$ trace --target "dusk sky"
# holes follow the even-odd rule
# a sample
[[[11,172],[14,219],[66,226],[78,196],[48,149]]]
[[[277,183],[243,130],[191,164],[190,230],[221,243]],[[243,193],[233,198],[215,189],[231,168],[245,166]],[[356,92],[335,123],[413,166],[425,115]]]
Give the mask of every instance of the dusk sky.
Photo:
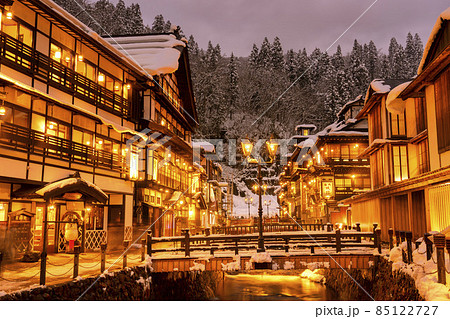
[[[160,13],[174,24],[180,25],[187,36],[193,34],[200,46],[204,49],[209,41],[220,44],[223,52],[229,55],[233,52],[239,56],[248,56],[254,43],[260,45],[266,35],[271,42],[276,35],[280,38],[285,51],[290,48],[297,50],[306,47],[309,54],[316,46],[325,51],[375,0],[245,0],[125,0],[127,5],[136,2],[140,4],[145,23],[151,25],[155,16]],[[404,44],[408,32],[418,33],[425,43],[439,14],[449,6],[448,0],[378,0],[367,12],[329,51],[334,53],[337,43],[341,45],[344,52],[350,50],[355,38],[363,42],[374,41],[378,48],[386,53],[391,36],[395,36],[400,43]]]

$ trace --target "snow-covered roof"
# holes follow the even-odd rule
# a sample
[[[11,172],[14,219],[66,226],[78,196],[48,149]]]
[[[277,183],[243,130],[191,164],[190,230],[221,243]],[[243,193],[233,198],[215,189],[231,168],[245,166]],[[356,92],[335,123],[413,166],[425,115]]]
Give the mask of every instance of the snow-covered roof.
[[[386,101],[386,107],[389,112],[396,114],[401,114],[405,111],[406,101],[398,97],[401,93],[411,82],[412,81],[408,81],[401,84],[392,89],[387,96]]]
[[[156,75],[173,73],[180,67],[178,62],[183,48],[186,47],[186,43],[178,39],[172,34],[154,34],[152,35],[139,35],[105,38],[113,47],[129,56],[130,57],[152,76]]]
[[[350,101],[347,102],[341,109],[337,114],[338,118],[344,111],[345,113],[345,111],[348,107],[349,106],[354,103],[360,101],[362,99],[362,95],[357,96],[355,99],[354,99]]]
[[[448,8],[442,12],[438,18],[433,28],[426,44],[422,58],[420,63],[418,69],[417,73],[420,74],[423,70],[426,61],[432,45],[435,41],[436,37],[443,25],[446,20],[450,20],[450,7]]]
[[[370,84],[366,94],[365,101],[369,99],[371,94],[385,94],[389,93],[391,89],[407,81],[407,79],[374,79]]]
[[[49,194],[53,192],[58,190],[62,190],[72,185],[76,185],[77,184],[86,186],[93,189],[104,197],[105,201],[108,197],[98,186],[82,178],[79,173],[75,173],[69,177],[61,180],[49,183],[35,192],[37,194],[44,197]]]
[[[308,128],[314,130],[316,129],[316,126],[312,124],[299,124],[301,125],[297,125],[295,128],[295,130],[302,129],[306,129]]]

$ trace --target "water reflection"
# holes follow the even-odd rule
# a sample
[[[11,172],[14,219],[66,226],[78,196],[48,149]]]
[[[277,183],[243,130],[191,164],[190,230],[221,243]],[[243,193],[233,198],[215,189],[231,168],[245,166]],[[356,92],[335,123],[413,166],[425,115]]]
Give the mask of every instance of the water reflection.
[[[338,300],[333,292],[325,286],[296,276],[282,275],[258,274],[238,274],[236,275],[226,275],[224,280],[220,284],[216,292],[217,300],[236,301],[300,301],[313,301]]]

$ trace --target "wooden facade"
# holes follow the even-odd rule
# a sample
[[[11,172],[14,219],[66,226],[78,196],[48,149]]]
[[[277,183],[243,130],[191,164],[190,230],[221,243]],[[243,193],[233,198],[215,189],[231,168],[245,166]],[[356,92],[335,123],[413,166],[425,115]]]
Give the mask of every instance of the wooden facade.
[[[181,50],[178,69],[171,73],[151,77],[144,69],[68,14],[49,0],[14,0],[11,6],[0,6],[0,224],[3,230],[8,227],[8,216],[13,216],[15,220],[29,220],[29,244],[24,249],[41,249],[44,211],[46,206],[43,198],[37,197],[35,191],[45,185],[79,172],[83,179],[99,188],[108,195],[108,203],[86,203],[72,199],[55,199],[51,204],[50,219],[60,222],[67,213],[75,212],[82,216],[86,248],[99,248],[100,243],[108,241],[109,248],[121,248],[123,240],[131,240],[139,235],[138,231],[154,223],[154,233],[161,235],[175,235],[177,230],[188,226],[190,206],[197,205],[193,198],[196,192],[191,186],[195,175],[199,173],[192,162],[191,136],[197,125],[197,116],[190,77],[189,60],[186,49]],[[65,251],[67,242],[64,236],[67,227],[62,222],[49,225],[49,252]],[[152,41],[152,35],[147,35],[148,41]],[[182,191],[186,196],[176,197]]]
[[[358,117],[369,116],[369,146],[364,152],[363,156],[370,158],[372,177],[372,191],[350,199],[345,202],[351,205],[352,213],[362,224],[362,229],[369,229],[374,221],[381,225],[383,239],[387,240],[387,230],[391,228],[402,231],[412,231],[415,238],[421,237],[425,233],[431,231],[447,232],[450,225],[450,144],[448,128],[450,124],[450,75],[449,66],[450,58],[449,25],[448,20],[438,19],[437,26],[433,29],[438,31],[430,37],[419,70],[418,76],[409,83],[398,86],[403,81],[391,80],[374,80],[390,88],[381,92],[373,90],[374,82],[369,89],[365,105]]]
[[[280,181],[282,189],[279,195],[279,203],[284,206],[285,212],[307,223],[320,222],[329,222],[346,224],[350,222],[346,206],[338,204],[341,200],[366,191],[370,189],[370,182],[369,161],[358,157],[361,150],[365,149],[367,145],[367,119],[354,120],[354,116],[362,107],[363,101],[360,96],[357,99],[346,104],[338,115],[338,120],[333,124],[315,135],[309,135],[307,139],[298,143],[282,173]]]

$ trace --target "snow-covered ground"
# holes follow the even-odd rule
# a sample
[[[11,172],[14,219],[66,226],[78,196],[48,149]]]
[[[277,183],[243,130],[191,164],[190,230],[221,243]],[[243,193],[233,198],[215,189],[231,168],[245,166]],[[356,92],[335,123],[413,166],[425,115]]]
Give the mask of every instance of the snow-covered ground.
[[[393,262],[392,270],[398,270],[411,276],[415,281],[416,287],[421,295],[427,300],[432,301],[450,301],[450,274],[450,263],[449,254],[445,251],[446,279],[447,285],[444,285],[437,282],[437,277],[436,250],[434,249],[431,260],[427,261],[426,256],[426,247],[425,242],[421,244],[418,249],[413,251],[413,264],[405,264],[402,259],[402,249],[406,251],[406,242],[404,242],[398,247],[394,247],[389,254],[389,260]]]
[[[262,200],[263,216],[267,218],[267,210],[269,210],[269,217],[273,217],[277,214],[279,214],[277,196],[271,195],[262,195]],[[244,218],[248,218],[248,205],[245,201],[245,197],[233,196],[233,217],[239,217],[243,216]],[[258,213],[258,195],[253,193],[252,192],[250,196],[254,199],[250,206],[250,213],[251,217],[257,217]],[[264,206],[264,201],[271,202],[268,208],[265,204]]]

